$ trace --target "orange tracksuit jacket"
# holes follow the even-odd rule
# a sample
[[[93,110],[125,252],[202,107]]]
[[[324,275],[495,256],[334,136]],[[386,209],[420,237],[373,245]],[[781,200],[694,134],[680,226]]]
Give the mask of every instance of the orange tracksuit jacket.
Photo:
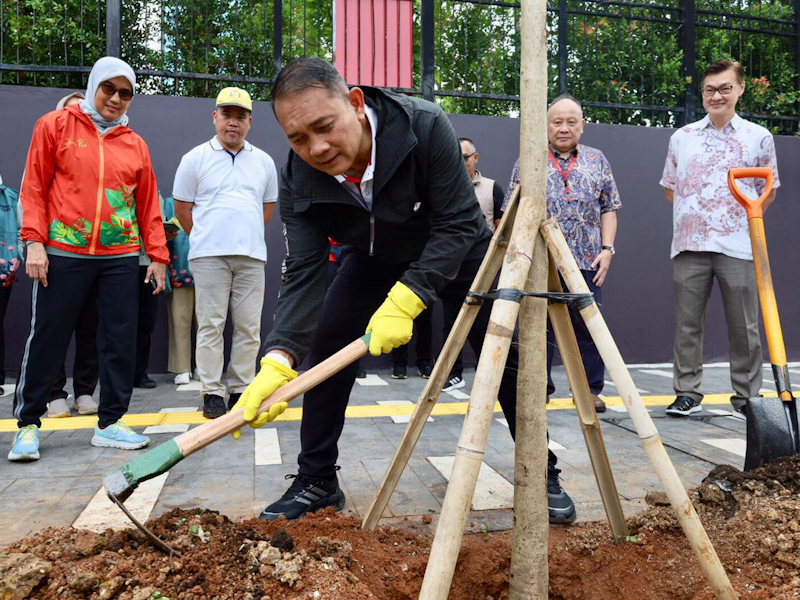
[[[155,177],[146,143],[127,126],[119,126],[101,137],[90,117],[74,106],[48,113],[37,121],[28,155],[20,199],[23,208],[22,241],[41,242],[48,246],[80,254],[110,256],[138,252],[143,238],[148,256],[155,262],[168,264],[169,260]]]

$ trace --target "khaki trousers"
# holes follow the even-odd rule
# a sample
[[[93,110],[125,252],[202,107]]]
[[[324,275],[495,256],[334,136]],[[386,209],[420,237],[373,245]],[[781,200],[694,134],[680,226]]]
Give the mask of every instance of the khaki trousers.
[[[191,330],[194,317],[195,292],[193,286],[173,287],[171,293],[167,295],[168,322],[169,332],[168,371],[177,374],[191,372],[191,359],[192,355],[191,338]]]
[[[715,276],[722,296],[729,341],[731,382],[735,395],[730,399],[734,406],[743,405],[745,398],[758,396],[762,383],[762,356],[758,317],[758,298],[753,261],[732,258],[720,253],[708,252],[682,252],[674,258],[674,279],[676,298],[676,318],[677,322],[674,351],[673,381],[675,393],[701,401],[703,326]]]
[[[227,371],[228,393],[241,393],[254,378],[256,360],[260,347],[260,328],[265,286],[265,262],[246,256],[220,256],[193,259],[189,261],[195,284],[195,305],[197,324],[196,360],[202,395],[211,394],[224,396],[225,388],[221,381],[224,358],[224,342],[223,335],[229,308],[232,318],[233,331],[231,355]]]

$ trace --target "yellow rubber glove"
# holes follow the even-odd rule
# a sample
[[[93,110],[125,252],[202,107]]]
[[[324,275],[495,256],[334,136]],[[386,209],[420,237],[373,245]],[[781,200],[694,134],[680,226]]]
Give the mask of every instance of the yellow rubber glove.
[[[284,402],[274,404],[266,411],[258,415],[256,413],[263,400],[268,397],[279,388],[299,376],[296,371],[272,359],[265,357],[261,359],[261,369],[255,378],[248,386],[232,409],[234,411],[244,407],[244,418],[252,428],[258,428],[275,419],[286,410],[288,404]],[[232,433],[234,439],[239,439],[242,430],[237,430]]]
[[[366,333],[371,333],[369,352],[374,356],[378,356],[382,353],[389,353],[394,349],[409,342],[413,332],[413,321],[426,307],[417,295],[401,282],[397,282],[390,291],[385,301],[372,316],[366,329]]]

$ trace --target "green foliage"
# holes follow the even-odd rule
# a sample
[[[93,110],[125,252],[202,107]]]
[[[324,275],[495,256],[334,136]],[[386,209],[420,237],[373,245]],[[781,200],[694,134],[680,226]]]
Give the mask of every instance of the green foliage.
[[[701,79],[704,66],[723,57],[741,61],[745,67],[746,77],[746,91],[739,104],[740,111],[754,115],[797,115],[797,103],[800,99],[800,94],[796,88],[797,72],[794,50],[794,41],[793,37],[752,32],[740,32],[705,26],[699,28],[695,47],[697,67],[697,86],[698,106],[701,102],[700,95]],[[788,0],[781,0],[776,2],[750,4],[745,8],[738,8],[739,14],[790,21],[788,25],[768,23],[761,21],[739,21],[745,26],[777,32],[793,31],[794,5]],[[777,133],[793,133],[792,122],[750,117]],[[737,9],[717,0],[697,0],[704,8],[717,11]],[[718,24],[720,20],[711,20],[708,25]]]
[[[263,83],[248,82],[247,88],[255,99],[268,99],[269,87],[266,82],[275,73],[273,31],[274,3],[270,0],[178,0],[174,2],[145,4],[143,14],[125,14],[125,23],[137,23],[140,30],[126,28],[123,55],[139,68],[179,73],[198,73],[212,75],[207,79],[185,79],[156,76],[141,77],[144,90],[153,93],[211,97],[226,85],[235,84],[220,80],[219,76],[243,80],[250,78],[260,79]],[[283,63],[299,56],[319,56],[333,60],[333,38],[331,2],[285,0],[283,6]],[[131,49],[140,48],[133,42],[145,38],[144,49],[136,57]]]
[[[680,0],[639,0],[630,4],[568,0],[566,86],[559,84],[557,11],[548,11],[547,37],[549,96],[555,97],[563,87],[584,102],[587,119],[598,122],[674,126],[682,122],[686,89],[695,90],[697,118],[702,114],[699,77],[706,64],[726,55],[744,62],[747,72],[747,89],[740,107],[743,112],[774,117],[758,120],[780,134],[793,132],[796,124],[773,116],[795,116],[799,98],[794,37],[795,27],[794,0],[732,3],[728,0],[695,0],[698,11],[695,44],[697,76],[694,81],[686,81],[682,71]],[[269,99],[269,81],[274,74],[274,0],[127,0],[123,1],[122,56],[137,69],[158,72],[139,75],[140,90],[146,93],[212,97],[231,79],[247,87],[255,99]],[[435,0],[435,81],[438,101],[448,112],[516,116],[519,109],[520,36],[518,8],[452,0]],[[89,66],[105,52],[105,0],[7,0],[2,3],[3,46],[0,58],[4,63]],[[282,56],[284,64],[299,56],[317,56],[333,60],[333,0],[283,0]],[[0,73],[0,82],[80,88],[85,84],[86,74]],[[420,0],[414,0],[414,87],[420,88]],[[448,92],[499,95],[505,99],[457,98]],[[172,77],[171,73],[195,73],[207,77],[191,79]],[[623,105],[619,108],[597,107],[597,103]],[[755,30],[744,32],[723,28],[733,26]],[[734,14],[723,17],[701,11]],[[599,15],[578,14],[574,11],[603,13]]]
[[[436,76],[436,88],[442,90],[514,96],[519,94],[520,39],[519,9],[444,0],[436,3],[435,18],[437,33],[435,37]],[[516,104],[503,101],[445,96],[438,99],[445,111],[491,115],[505,115],[516,109]]]

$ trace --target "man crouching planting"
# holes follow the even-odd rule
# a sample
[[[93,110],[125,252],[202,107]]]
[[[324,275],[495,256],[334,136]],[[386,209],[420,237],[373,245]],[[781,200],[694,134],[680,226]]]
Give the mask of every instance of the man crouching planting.
[[[262,425],[275,416],[254,417],[262,400],[298,375],[292,368],[309,355],[310,367],[317,364],[366,331],[371,333],[369,351],[376,357],[410,341],[414,318],[438,298],[458,312],[490,243],[490,235],[463,162],[458,139],[445,113],[434,103],[370,87],[348,87],[334,67],[321,59],[302,57],[283,69],[272,87],[273,110],[293,150],[281,174],[279,206],[287,243],[286,271],[279,295],[272,331],[265,340],[261,370],[236,405],[254,428]],[[304,395],[299,471],[287,492],[259,515],[264,519],[295,518],[330,505],[341,511],[346,500],[336,477],[337,446],[357,368],[352,364]],[[550,451],[547,478],[551,522],[569,522],[575,519],[575,505],[559,484],[555,455]],[[498,396],[513,437],[515,430],[517,348],[512,344]],[[326,274],[329,237],[345,245],[337,275],[326,295]],[[478,355],[489,323],[491,303],[484,303],[467,340]]]

